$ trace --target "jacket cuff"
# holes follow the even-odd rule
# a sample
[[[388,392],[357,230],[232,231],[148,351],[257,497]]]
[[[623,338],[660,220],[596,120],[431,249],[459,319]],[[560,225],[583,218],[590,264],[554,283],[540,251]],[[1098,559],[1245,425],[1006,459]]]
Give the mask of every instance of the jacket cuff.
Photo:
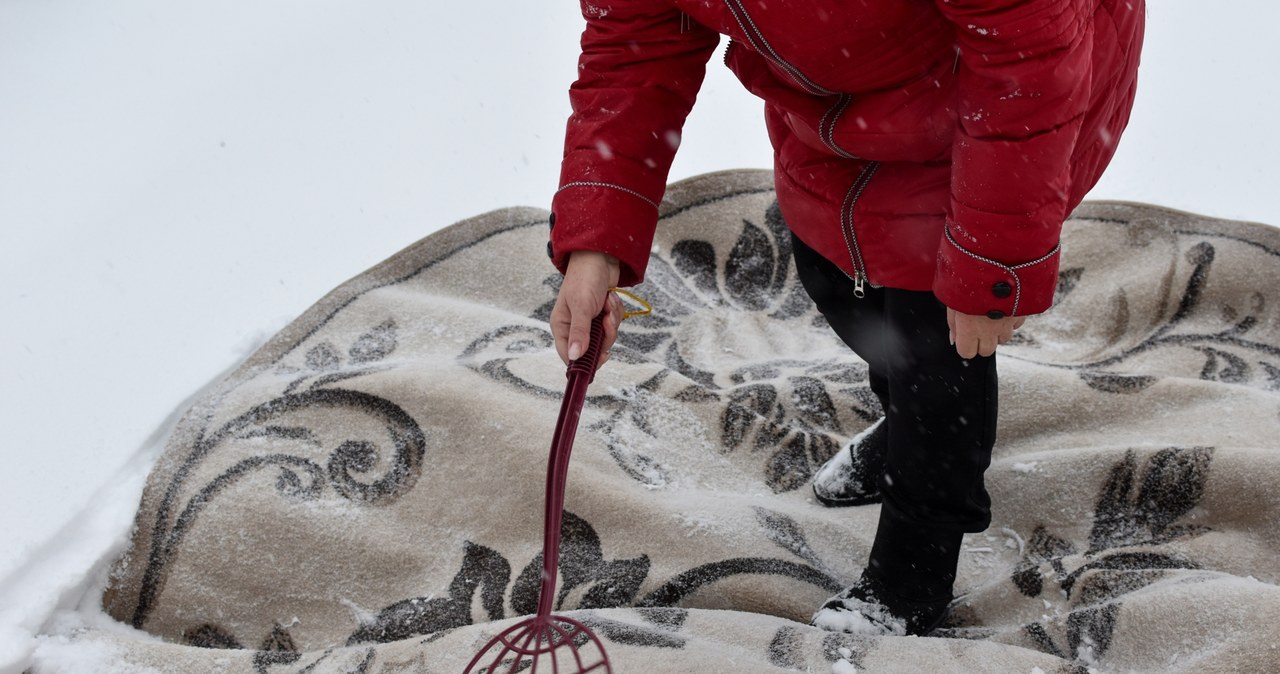
[[[933,286],[935,295],[949,308],[969,315],[985,315],[994,319],[1043,313],[1051,307],[1056,289],[1061,245],[1057,244],[1046,254],[1034,260],[1010,265],[981,256],[960,246],[953,236],[948,225],[944,230],[944,241],[940,244]]]
[[[623,186],[600,182],[570,182],[563,185],[554,197],[550,219],[551,232],[546,252],[562,275],[566,270],[570,254],[575,251],[584,250],[607,253],[620,261],[619,286],[634,286],[642,282],[649,258],[659,212],[657,203],[640,193]]]

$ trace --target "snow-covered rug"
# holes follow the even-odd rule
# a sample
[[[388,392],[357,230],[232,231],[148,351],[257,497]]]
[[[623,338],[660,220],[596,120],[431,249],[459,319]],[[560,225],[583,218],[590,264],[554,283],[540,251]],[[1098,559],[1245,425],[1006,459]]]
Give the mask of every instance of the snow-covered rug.
[[[612,359],[591,387],[569,474],[558,610],[585,621],[603,638],[618,674],[713,672],[882,672],[1280,671],[1280,230],[1133,204],[1093,203],[1080,208],[1066,227],[1057,308],[1028,322],[1017,342],[1001,351],[1001,434],[988,478],[995,523],[965,540],[957,589],[964,594],[948,626],[933,638],[834,635],[807,625],[815,606],[856,578],[870,548],[878,506],[828,510],[815,503],[806,483],[818,465],[880,414],[862,363],[833,337],[798,286],[768,171],[735,171],[702,176],[670,187],[646,284],[634,290],[655,305],[655,315],[627,320]],[[545,259],[547,212],[517,207],[493,212],[441,230],[337,288],[267,343],[185,415],[148,480],[130,547],[115,569],[102,603],[111,616],[142,631],[112,630],[91,621],[49,637],[123,671],[318,673],[424,672],[458,674],[485,640],[534,610],[539,574],[545,460],[565,378],[545,323],[560,278]],[[55,671],[56,662],[36,658],[34,672]]]

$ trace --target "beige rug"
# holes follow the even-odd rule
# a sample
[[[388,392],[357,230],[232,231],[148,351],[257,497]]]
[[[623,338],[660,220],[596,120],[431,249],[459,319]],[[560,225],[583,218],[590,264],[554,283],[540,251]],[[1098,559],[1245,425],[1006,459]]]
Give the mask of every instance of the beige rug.
[[[812,500],[806,482],[819,464],[879,414],[863,365],[830,333],[798,287],[767,171],[734,171],[698,177],[670,188],[647,282],[635,291],[655,304],[656,315],[627,321],[612,360],[591,388],[569,475],[559,606],[600,633],[619,673],[750,672],[1128,672],[1280,672],[1280,230],[1133,204],[1084,205],[1067,225],[1057,309],[1028,322],[1018,343],[1001,351],[1001,436],[987,481],[995,503],[992,529],[966,538],[957,589],[966,595],[941,638],[867,638],[825,633],[806,624],[816,605],[856,578],[868,552],[879,507],[826,510]],[[560,278],[545,260],[546,212],[522,208],[496,211],[439,231],[333,291],[275,337],[186,415],[149,478],[130,550],[118,563],[103,602],[110,616],[160,638],[88,624],[56,638],[93,650],[119,671],[210,672],[460,672],[478,645],[535,608],[540,553],[543,470],[565,376],[544,324]]]

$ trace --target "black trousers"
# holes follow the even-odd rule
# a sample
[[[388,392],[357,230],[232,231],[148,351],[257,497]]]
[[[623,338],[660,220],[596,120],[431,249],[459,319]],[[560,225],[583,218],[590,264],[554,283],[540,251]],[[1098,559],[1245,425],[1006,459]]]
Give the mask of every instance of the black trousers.
[[[911,594],[929,596],[951,588],[963,532],[982,532],[990,524],[990,501],[982,476],[989,465],[996,434],[998,386],[995,357],[960,358],[948,338],[946,308],[931,292],[867,287],[863,298],[854,297],[854,283],[840,269],[793,236],[793,252],[800,281],[836,334],[869,365],[870,386],[885,411],[888,442],[880,485],[883,502],[880,523],[867,570]]]

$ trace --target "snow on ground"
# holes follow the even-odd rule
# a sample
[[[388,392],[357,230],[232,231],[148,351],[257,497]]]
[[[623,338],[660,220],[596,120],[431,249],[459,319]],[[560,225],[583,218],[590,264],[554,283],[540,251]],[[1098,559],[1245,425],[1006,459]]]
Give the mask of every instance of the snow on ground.
[[[20,647],[56,604],[76,601],[77,584],[122,544],[154,443],[148,437],[176,406],[335,285],[443,225],[505,205],[546,205],[556,185],[560,144],[580,22],[574,3],[442,3],[324,0],[227,3],[148,0],[14,0],[0,4],[0,218],[0,434],[5,459],[0,484],[0,655]],[[1263,0],[1238,0],[1208,9],[1190,0],[1154,0],[1133,124],[1110,171],[1091,197],[1147,201],[1217,216],[1280,224],[1280,190],[1274,189],[1280,137],[1269,125],[1280,116],[1280,90],[1263,85],[1276,63],[1269,33],[1280,21],[1280,7]],[[770,156],[757,104],[714,59],[671,178],[731,167],[769,167]]]

